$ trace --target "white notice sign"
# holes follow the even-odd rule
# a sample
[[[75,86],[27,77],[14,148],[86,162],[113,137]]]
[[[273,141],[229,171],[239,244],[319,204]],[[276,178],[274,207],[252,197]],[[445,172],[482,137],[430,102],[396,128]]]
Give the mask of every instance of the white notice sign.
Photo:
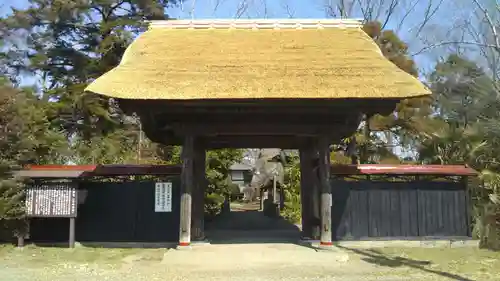
[[[155,184],[155,212],[171,212],[172,210],[172,183],[170,182],[160,182]]]

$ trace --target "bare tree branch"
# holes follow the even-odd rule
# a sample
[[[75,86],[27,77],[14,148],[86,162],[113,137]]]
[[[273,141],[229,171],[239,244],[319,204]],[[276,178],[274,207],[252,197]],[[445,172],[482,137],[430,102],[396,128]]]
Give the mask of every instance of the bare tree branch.
[[[426,25],[427,25],[431,18],[433,18],[438,10],[439,10],[444,0],[440,0],[440,1],[433,9],[432,6],[432,1],[429,1],[429,3],[426,9],[424,19],[420,25],[416,35],[418,37]]]
[[[494,23],[490,15],[486,9],[476,0],[472,0],[476,5],[483,13],[485,18],[492,33],[495,46],[497,51],[500,52],[500,39],[499,35],[497,31],[497,24]],[[497,1],[496,7],[497,5],[497,10],[500,10],[500,5]]]
[[[324,4],[323,5],[325,13],[327,17],[336,17],[336,10],[332,2],[334,0],[324,0]]]
[[[291,8],[289,3],[288,0],[281,0],[281,5],[282,7],[285,11],[289,19],[290,18],[294,18],[295,12],[296,11],[292,8]]]
[[[226,0],[214,0],[213,4],[212,5],[213,9],[212,7],[212,15],[213,17],[216,13],[218,9],[225,1]]]
[[[390,19],[393,15],[397,6],[398,6],[399,2],[398,0],[391,0],[391,2],[388,9],[387,8],[386,18],[383,23],[382,25],[382,29],[385,29]],[[380,0],[382,4],[383,1],[384,0]]]
[[[351,16],[355,0],[324,0],[323,6],[325,12],[328,17],[335,17],[339,16],[342,18],[346,18]]]
[[[196,0],[191,0],[191,6],[190,15],[191,19],[194,19],[195,18],[195,14]]]
[[[368,8],[364,7],[361,1],[362,0],[357,0],[357,2],[360,8],[364,20],[367,21],[367,19],[371,17],[371,10]],[[370,0],[368,0],[369,3]]]
[[[429,45],[422,48],[418,51],[412,53],[411,56],[415,56],[426,52],[427,51],[440,47],[452,45],[466,45],[480,47],[492,48],[496,48],[496,46],[492,44],[485,44],[476,42],[468,41],[448,41],[444,42],[441,42],[434,44]]]
[[[264,18],[268,18],[268,9],[267,0],[261,0],[263,6],[264,12]]]
[[[247,12],[249,5],[247,0],[243,0],[239,2],[236,13],[235,12],[234,18],[237,19],[241,18],[244,13]]]

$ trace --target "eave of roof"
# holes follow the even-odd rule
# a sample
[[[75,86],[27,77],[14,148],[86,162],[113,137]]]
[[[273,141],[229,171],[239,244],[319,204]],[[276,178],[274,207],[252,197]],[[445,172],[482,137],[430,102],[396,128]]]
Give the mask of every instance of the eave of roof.
[[[477,176],[478,172],[471,168],[465,165],[410,165],[406,164],[398,165],[374,164],[362,164],[358,165],[331,165],[331,174],[336,175],[419,175],[464,176]]]

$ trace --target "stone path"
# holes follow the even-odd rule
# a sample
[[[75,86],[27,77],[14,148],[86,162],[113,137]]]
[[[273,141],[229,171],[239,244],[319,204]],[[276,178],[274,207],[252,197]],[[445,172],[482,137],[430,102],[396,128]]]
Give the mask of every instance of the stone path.
[[[259,202],[253,202],[244,204],[231,204],[231,211],[221,215],[212,222],[208,224],[206,228],[207,238],[214,244],[226,243],[230,244],[235,243],[259,243],[272,242],[293,243],[298,241],[300,237],[300,229],[282,218],[271,218],[263,215],[259,208]]]

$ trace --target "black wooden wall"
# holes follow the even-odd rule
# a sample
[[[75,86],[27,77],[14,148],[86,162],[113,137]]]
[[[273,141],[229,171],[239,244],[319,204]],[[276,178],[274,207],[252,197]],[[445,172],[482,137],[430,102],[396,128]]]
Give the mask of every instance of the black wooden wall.
[[[401,238],[432,237],[436,238],[457,237],[470,237],[470,218],[468,194],[464,185],[460,183],[450,182],[417,181],[413,182],[380,182],[332,180],[332,196],[333,200],[332,211],[333,233],[333,240],[354,240],[380,238]]]
[[[422,237],[449,238],[470,236],[470,216],[468,195],[464,186],[460,183],[423,181],[405,182],[381,182],[332,180],[332,204],[333,240],[388,239],[408,239]],[[179,177],[168,179],[173,182],[173,210],[169,213],[154,213],[154,191],[155,185],[154,181],[82,183],[80,188],[89,190],[85,204],[79,205],[76,223],[76,240],[82,243],[89,242],[177,242],[179,233],[180,201],[180,184]],[[35,242],[68,242],[69,219],[46,218],[48,219],[33,219],[31,223],[31,240]]]
[[[123,182],[97,182],[81,183],[79,188],[88,190],[88,194],[84,204],[79,205],[76,223],[76,241],[83,243],[88,242],[174,242],[178,241],[179,232],[180,196],[180,183],[178,177],[169,179],[173,183],[172,196],[172,212],[155,212],[155,182],[151,181]],[[69,225],[69,219],[43,218],[45,219],[32,219],[30,227],[31,240],[35,242],[63,242],[68,241]]]

